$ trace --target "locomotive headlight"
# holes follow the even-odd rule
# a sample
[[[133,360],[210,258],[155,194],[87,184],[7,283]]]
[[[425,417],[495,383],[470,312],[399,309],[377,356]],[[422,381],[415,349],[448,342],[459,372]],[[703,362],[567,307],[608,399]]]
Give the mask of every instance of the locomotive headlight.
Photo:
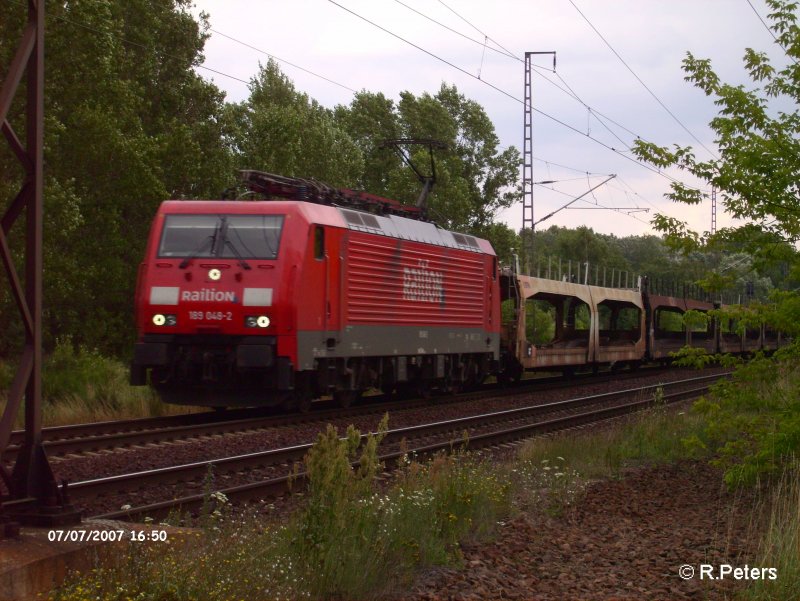
[[[177,325],[177,319],[176,315],[172,314],[155,314],[152,319],[152,323],[156,326],[160,327],[163,326],[173,326]]]
[[[266,328],[270,326],[271,321],[268,316],[264,315],[258,316],[245,316],[245,323],[246,327],[257,328]]]

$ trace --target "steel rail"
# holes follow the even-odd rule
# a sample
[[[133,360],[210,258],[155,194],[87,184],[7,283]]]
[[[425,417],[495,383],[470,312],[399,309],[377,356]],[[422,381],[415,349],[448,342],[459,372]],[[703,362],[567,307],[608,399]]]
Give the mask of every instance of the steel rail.
[[[672,403],[699,396],[708,391],[708,381],[725,376],[717,374],[667,383],[584,397],[551,403],[393,430],[387,432],[382,444],[396,444],[401,441],[463,431],[465,427],[492,424],[505,421],[517,422],[547,413],[552,413],[649,393],[659,389],[705,383],[688,389],[663,394],[663,402]],[[76,483],[69,488],[71,497],[86,499],[107,492],[124,492],[164,482],[172,483],[197,479],[205,476],[209,469],[227,471],[281,464],[289,464],[303,458],[312,445],[306,444],[291,447],[131,474],[126,474]],[[540,421],[517,423],[499,430],[468,435],[462,439],[458,438],[390,452],[380,456],[380,461],[392,466],[406,453],[424,457],[459,446],[472,450],[514,441],[540,434],[568,429],[625,415],[652,405],[654,394],[650,397],[582,413],[553,417]],[[288,488],[290,479],[303,481],[306,477],[304,472],[293,476],[284,476],[221,490],[230,498],[240,500],[258,499],[283,494]],[[181,507],[190,511],[202,505],[205,495],[191,495],[178,499],[147,505],[126,511],[109,512],[95,517],[107,519],[126,519],[147,515],[151,517],[163,515],[162,511]]]
[[[376,402],[367,401],[348,409],[326,409],[332,403],[324,401],[318,404],[320,408],[308,414],[269,415],[262,409],[243,409],[224,413],[212,412],[193,413],[155,418],[143,418],[53,427],[44,429],[46,437],[43,445],[50,456],[54,456],[178,440],[185,440],[207,436],[293,425],[423,407],[430,404],[431,400],[421,399],[387,402],[378,396]],[[523,385],[506,389],[513,394],[523,394],[528,390],[549,390],[576,386],[575,378],[568,380],[560,377],[543,380],[532,380]],[[599,384],[608,381],[644,376],[642,371],[603,375],[599,377],[582,377],[577,380],[578,385]],[[436,398],[438,404],[467,401],[481,398],[498,389],[491,387],[484,390]],[[20,447],[16,444],[8,447],[2,458],[6,461],[14,460]]]

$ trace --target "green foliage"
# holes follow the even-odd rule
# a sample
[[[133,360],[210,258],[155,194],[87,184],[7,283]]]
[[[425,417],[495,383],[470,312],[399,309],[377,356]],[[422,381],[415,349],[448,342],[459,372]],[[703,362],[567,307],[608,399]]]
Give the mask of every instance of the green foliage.
[[[656,313],[657,317],[657,321],[656,325],[658,329],[667,332],[680,332],[684,331],[683,315],[680,311],[660,310]]]
[[[585,480],[579,472],[568,466],[564,457],[557,455],[551,458],[544,458],[538,461],[530,458],[520,460],[512,470],[511,474],[522,508],[532,511],[541,511],[552,516],[560,516],[575,503],[585,487]]]
[[[382,140],[396,138],[436,139],[446,144],[448,149],[435,151],[437,182],[428,201],[430,215],[441,227],[492,236],[486,230],[497,236],[497,240],[509,240],[512,236],[493,227],[494,215],[499,209],[508,207],[521,197],[517,182],[520,159],[518,151],[512,147],[501,152],[493,125],[481,106],[460,93],[455,86],[443,84],[435,96],[427,93],[418,96],[403,91],[397,104],[382,95],[363,91],[357,94],[349,106],[338,106],[334,112],[336,119],[358,145],[365,158],[365,170],[357,183],[371,192],[410,203],[416,201],[420,190],[420,183],[409,168],[390,150],[379,147]],[[411,159],[424,171],[429,171],[429,158],[426,149],[410,147]],[[511,244],[507,243],[502,255],[507,260]]]
[[[707,444],[719,457],[714,461],[726,469],[726,480],[730,485],[754,483],[759,476],[779,474],[786,463],[800,452],[800,394],[800,347],[796,343],[778,350],[772,357],[757,356],[737,369],[731,380],[723,380],[712,387],[712,394],[696,403],[695,407],[708,421],[706,432]]]
[[[686,346],[677,351],[670,353],[672,359],[675,366],[691,367],[695,369],[703,369],[717,362],[721,361],[721,357],[717,354],[709,352],[702,348]]]
[[[395,485],[382,492],[374,480],[379,467],[376,452],[381,434],[368,438],[359,449],[359,433],[351,428],[342,440],[331,427],[319,437],[306,462],[310,479],[307,503],[281,526],[265,525],[262,515],[234,512],[221,492],[208,492],[200,531],[179,535],[172,531],[168,544],[130,545],[112,569],[96,569],[80,578],[73,578],[49,596],[55,601],[95,598],[112,600],[169,601],[252,599],[379,599],[409,581],[417,570],[457,560],[459,542],[492,534],[498,521],[509,515],[511,492],[503,470],[462,453],[437,457],[425,464],[405,458]],[[268,512],[274,507],[261,501],[259,511]],[[358,456],[360,463],[354,470],[350,465]],[[379,428],[385,431],[386,417]]]
[[[555,307],[549,302],[533,299],[528,299],[525,306],[526,310],[526,339],[531,342],[537,345],[541,345],[551,342],[555,336],[555,318],[556,314]]]
[[[16,371],[15,366],[7,362],[0,360],[0,391],[7,391],[10,387]]]
[[[204,16],[195,21],[188,0],[87,0],[48,5],[46,24],[45,158],[46,162],[44,256],[45,281],[44,326],[46,347],[53,348],[58,337],[71,336],[74,341],[115,355],[129,352],[132,335],[133,289],[149,226],[158,203],[168,197],[216,197],[226,185],[233,165],[221,91],[195,73],[194,68],[200,62],[207,26]],[[0,65],[9,65],[25,16],[25,4],[7,3],[0,26]],[[7,153],[0,156],[3,173],[10,174],[0,185],[2,204],[18,190],[20,169]],[[0,298],[0,322],[16,324],[16,309],[5,291]],[[0,341],[0,355],[12,352],[22,333],[17,329]],[[9,119],[22,132],[23,95],[13,104]],[[20,235],[11,237],[14,248],[20,248]]]
[[[285,528],[265,527],[256,515],[238,515],[222,512],[228,515],[213,519],[203,531],[170,530],[167,543],[130,543],[112,567],[98,567],[80,576],[71,576],[62,587],[50,593],[48,598],[54,601],[83,601],[87,599],[102,599],[106,601],[191,601],[201,599],[211,601],[229,601],[233,599],[293,599],[299,597],[302,586],[289,549],[288,533]]]
[[[475,235],[490,241],[501,265],[510,266],[514,266],[514,256],[520,254],[522,243],[521,237],[505,224],[499,223],[492,223],[472,228],[471,232]]]
[[[795,339],[800,339],[800,296],[795,292],[781,292],[775,291],[772,296],[773,304],[773,310],[768,319],[768,323],[777,330]]]
[[[560,513],[580,491],[587,480],[617,476],[624,467],[667,463],[707,456],[709,452],[706,446],[705,423],[698,412],[671,409],[658,402],[658,393],[654,397],[655,406],[611,427],[589,432],[579,436],[569,433],[531,440],[520,451],[521,466],[529,482],[551,482],[555,477],[559,480],[552,491],[543,491],[544,495],[529,490],[549,512]],[[693,445],[687,444],[687,440],[698,441]]]
[[[359,466],[355,471],[350,465],[355,461],[361,440],[359,432],[350,426],[345,437],[340,439],[335,428],[329,425],[325,433],[321,433],[304,461],[309,478],[308,503],[299,520],[299,530],[294,552],[302,562],[298,567],[303,577],[313,583],[315,597],[325,592],[341,593],[350,598],[355,591],[362,591],[364,586],[373,587],[379,575],[363,569],[374,551],[366,541],[374,540],[376,523],[371,514],[360,511],[360,507],[372,490],[372,481],[379,468],[376,451],[378,442],[385,432],[389,416],[385,416],[379,428],[382,433],[368,438],[362,451]]]
[[[754,86],[750,89],[723,83],[713,69],[710,61],[688,53],[683,65],[687,80],[713,99],[720,112],[709,124],[715,134],[719,157],[704,161],[698,160],[691,147],[674,146],[670,149],[640,140],[634,141],[634,154],[660,168],[677,166],[717,189],[724,211],[742,221],[744,225],[724,229],[714,234],[693,232],[681,221],[660,214],[653,222],[673,247],[687,253],[701,248],[728,247],[747,252],[766,264],[789,260],[797,264],[797,254],[790,245],[800,237],[800,213],[796,211],[800,176],[800,122],[797,106],[800,99],[800,73],[795,64],[800,55],[800,28],[797,23],[796,3],[785,0],[768,0],[772,33],[791,61],[783,68],[773,67],[765,53],[748,48],[745,52],[744,67]],[[703,192],[676,181],[667,197],[677,202],[695,204],[703,200]],[[795,110],[783,110],[787,105]]]
[[[699,331],[706,332],[710,322],[710,318],[707,312],[692,310],[687,310],[682,316],[683,325],[687,331]]]
[[[297,91],[288,77],[281,72],[276,62],[270,59],[266,66],[262,65],[257,75],[251,80],[249,100],[230,108],[236,119],[236,136],[239,153],[237,160],[240,165],[283,175],[314,178],[333,186],[346,187],[352,184],[363,170],[363,153],[347,132],[335,121],[333,113],[305,94]]]

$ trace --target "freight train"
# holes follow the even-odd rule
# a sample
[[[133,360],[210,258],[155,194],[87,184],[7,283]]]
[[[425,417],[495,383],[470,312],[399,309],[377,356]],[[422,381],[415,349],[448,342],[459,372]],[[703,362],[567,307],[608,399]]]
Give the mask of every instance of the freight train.
[[[628,289],[526,276],[500,267],[490,242],[470,235],[448,231],[422,219],[421,210],[363,192],[334,189],[315,181],[245,170],[242,177],[250,189],[272,200],[224,201],[164,201],[157,212],[139,271],[135,299],[138,336],[131,368],[131,384],[152,385],[166,402],[216,407],[277,405],[306,411],[313,399],[329,395],[346,407],[367,390],[376,388],[388,393],[424,395],[433,389],[449,391],[476,385],[492,374],[502,380],[518,380],[526,370],[570,370],[608,365],[621,366],[662,359],[685,343],[718,351],[721,342],[735,351],[735,336],[723,337],[711,321],[703,332],[667,328],[669,318],[690,309],[709,311],[711,303],[649,293],[642,284]],[[778,345],[776,337],[762,327],[756,336],[740,336],[739,351]],[[541,340],[530,334],[537,310],[549,315],[550,332]]]

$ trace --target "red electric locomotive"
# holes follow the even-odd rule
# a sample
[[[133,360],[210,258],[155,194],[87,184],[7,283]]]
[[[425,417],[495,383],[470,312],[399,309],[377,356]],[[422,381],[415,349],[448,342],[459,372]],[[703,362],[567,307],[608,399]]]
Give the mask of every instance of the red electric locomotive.
[[[330,394],[345,406],[369,388],[423,392],[430,387],[448,388],[481,381],[498,361],[500,324],[497,258],[487,241],[445,230],[415,218],[419,210],[363,193],[328,188],[317,182],[245,171],[250,188],[280,200],[252,201],[165,201],[155,219],[136,286],[137,340],[130,378],[135,385],[151,384],[167,402],[212,406],[284,404],[305,410],[313,398]]]

